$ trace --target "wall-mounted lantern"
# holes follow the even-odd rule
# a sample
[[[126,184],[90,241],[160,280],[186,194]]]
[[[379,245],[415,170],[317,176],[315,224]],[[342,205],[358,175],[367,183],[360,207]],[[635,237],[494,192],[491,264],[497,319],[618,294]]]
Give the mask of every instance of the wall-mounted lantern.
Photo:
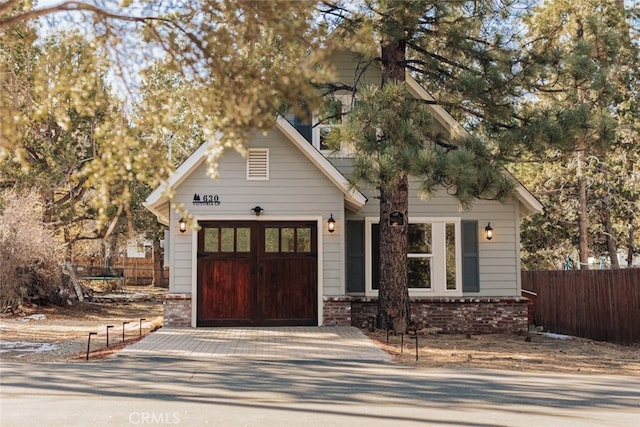
[[[493,229],[490,224],[490,221],[486,227],[485,226],[485,231],[486,239],[488,240],[492,240],[493,236]]]
[[[265,210],[259,206],[256,206],[250,210],[257,216],[258,216]]]
[[[327,225],[328,231],[329,233],[333,233],[335,230],[335,226],[336,222],[331,213],[329,220],[328,218]]]
[[[180,218],[179,223],[179,230],[182,234],[183,233],[185,232],[187,228],[187,224],[184,218]]]

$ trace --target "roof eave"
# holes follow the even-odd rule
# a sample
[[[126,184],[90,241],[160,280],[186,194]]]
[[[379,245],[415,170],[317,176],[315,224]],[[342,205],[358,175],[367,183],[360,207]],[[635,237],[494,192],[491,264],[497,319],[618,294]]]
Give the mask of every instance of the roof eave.
[[[359,211],[367,203],[367,198],[357,190],[353,188],[344,176],[331,163],[327,158],[314,147],[282,116],[278,116],[276,123],[276,127],[317,167],[322,171],[325,175],[337,188],[341,190],[345,198],[345,205],[351,210],[355,212]]]
[[[521,218],[543,211],[543,206],[532,193],[527,190],[508,170],[504,169],[504,172],[514,179],[516,196],[522,207],[521,211]],[[452,136],[458,136],[468,134],[468,133],[442,106],[435,104],[430,104],[429,107],[435,113],[434,117],[438,123],[444,127]],[[407,71],[406,78],[406,82],[410,92],[414,96],[429,102],[437,102]]]

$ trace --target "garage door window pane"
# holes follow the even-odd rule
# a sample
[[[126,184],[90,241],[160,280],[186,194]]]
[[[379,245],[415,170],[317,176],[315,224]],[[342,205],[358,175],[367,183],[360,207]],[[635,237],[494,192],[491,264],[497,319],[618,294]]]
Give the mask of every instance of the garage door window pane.
[[[218,228],[204,228],[204,252],[218,252],[219,230]]]
[[[279,228],[265,228],[265,252],[279,252]]]
[[[311,252],[311,228],[297,228],[297,252]]]
[[[250,252],[250,228],[236,228],[236,252]]]
[[[234,252],[234,228],[221,228],[221,252]]]
[[[281,231],[282,242],[281,245],[281,252],[295,252],[295,228],[282,228]]]

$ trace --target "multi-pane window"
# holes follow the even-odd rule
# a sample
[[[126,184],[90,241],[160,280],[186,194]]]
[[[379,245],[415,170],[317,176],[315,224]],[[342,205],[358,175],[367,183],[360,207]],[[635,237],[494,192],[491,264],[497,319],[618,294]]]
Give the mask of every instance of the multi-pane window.
[[[321,111],[317,114],[313,137],[315,146],[321,150],[329,150],[326,139],[329,133],[334,129],[342,125],[343,118],[344,114],[348,112],[351,107],[350,103],[352,99],[350,95],[333,95],[325,98],[324,105]]]
[[[265,230],[265,253],[286,252],[311,253],[311,228],[305,227],[267,227]]]
[[[408,231],[408,244],[407,275],[409,288],[419,288],[432,289],[433,268],[432,233],[432,224],[410,224]]]
[[[409,289],[414,292],[427,291],[434,292],[459,291],[460,287],[458,273],[460,252],[459,233],[460,221],[438,220],[425,220],[413,222],[408,227],[407,279]],[[371,232],[370,236],[371,248],[371,268],[370,272],[371,282],[371,290],[376,292],[379,288],[379,225],[371,222]]]
[[[250,252],[251,234],[251,229],[247,227],[208,227],[204,229],[204,252]]]
[[[333,94],[325,97],[323,105],[313,114],[303,105],[296,110],[292,109],[285,113],[284,117],[295,127],[306,140],[319,150],[324,151],[330,151],[326,139],[328,134],[334,129],[341,125],[345,114],[351,109],[352,105],[353,97],[351,93],[343,94]]]

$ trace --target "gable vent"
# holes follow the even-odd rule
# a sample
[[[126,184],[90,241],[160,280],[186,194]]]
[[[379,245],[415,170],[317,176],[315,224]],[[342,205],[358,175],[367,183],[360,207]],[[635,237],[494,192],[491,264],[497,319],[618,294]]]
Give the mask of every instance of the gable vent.
[[[247,159],[247,180],[269,180],[269,149],[263,148],[258,149],[249,149]]]

